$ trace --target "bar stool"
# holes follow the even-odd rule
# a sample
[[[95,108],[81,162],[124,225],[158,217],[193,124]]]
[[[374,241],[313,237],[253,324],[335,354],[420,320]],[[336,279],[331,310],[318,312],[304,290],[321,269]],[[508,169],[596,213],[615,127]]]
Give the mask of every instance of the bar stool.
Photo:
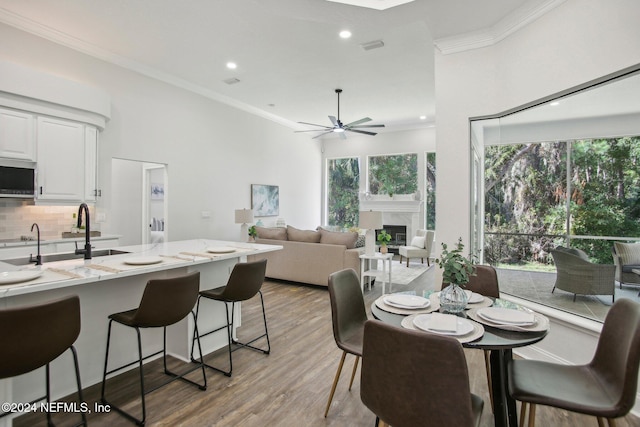
[[[197,387],[201,390],[206,390],[206,373],[201,359],[197,366],[182,374],[177,374],[168,370],[166,360],[166,328],[182,320],[191,313],[194,319],[194,327],[197,333],[197,327],[195,315],[192,310],[198,297],[200,272],[195,272],[184,276],[166,279],[154,279],[148,281],[138,308],[109,315],[109,321],[104,370],[101,392],[101,402],[115,410],[138,425],[144,425],[146,417],[145,395],[166,385],[178,378]],[[136,418],[122,409],[107,401],[105,397],[106,380],[108,375],[119,371],[137,363],[139,367],[139,376],[141,397],[142,415],[141,419]],[[111,333],[113,321],[125,326],[136,329],[139,359],[114,369],[107,371]],[[149,390],[145,390],[144,380],[143,361],[161,353],[163,354],[163,361],[164,373],[173,378]],[[143,357],[141,339],[140,328],[156,328],[163,327],[163,349],[157,352]],[[202,368],[203,384],[199,384],[183,377],[189,373]]]
[[[270,344],[263,296],[260,288],[264,282],[267,259],[253,262],[239,263],[235,264],[226,286],[200,292],[196,308],[196,320],[198,316],[201,298],[224,302],[226,310],[226,324],[203,334],[198,337],[195,329],[191,352],[191,359],[194,360],[194,344],[195,340],[226,328],[227,330],[229,365],[228,371],[213,366],[205,363],[205,366],[222,373],[230,377],[232,373],[232,352],[240,348],[247,348],[268,354],[270,353]],[[250,299],[259,293],[261,302],[265,333],[252,339],[245,343],[239,342],[232,337],[235,311],[235,303]],[[267,345],[266,349],[256,347],[251,344],[266,336]],[[231,316],[229,316],[229,304],[231,304]],[[232,344],[239,346],[232,349]],[[199,348],[201,358],[203,352]]]
[[[79,335],[81,327],[79,297],[75,295],[40,304],[0,310],[0,340],[3,344],[0,353],[0,379],[10,378],[30,372],[45,365],[46,385],[46,395],[29,403],[33,403],[46,398],[47,403],[51,403],[50,382],[50,363],[69,348],[73,356],[79,401],[82,405],[83,399],[77,353],[73,345]],[[87,425],[86,414],[81,412],[82,421],[75,426]],[[53,426],[51,415],[47,410],[47,422],[49,426]],[[10,414],[2,413],[0,417]]]

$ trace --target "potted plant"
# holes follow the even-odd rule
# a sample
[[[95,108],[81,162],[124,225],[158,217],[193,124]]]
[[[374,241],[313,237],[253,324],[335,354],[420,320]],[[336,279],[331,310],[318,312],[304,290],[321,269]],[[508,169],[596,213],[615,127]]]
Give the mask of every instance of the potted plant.
[[[257,232],[256,227],[257,226],[253,225],[248,228],[248,234],[250,237],[250,241],[255,241],[256,236],[257,238]]]
[[[384,254],[388,253],[387,245],[391,240],[391,235],[386,232],[385,230],[381,230],[377,237],[377,241],[378,241],[381,247],[380,248],[380,252]]]
[[[468,298],[466,293],[463,288],[469,281],[471,276],[475,274],[475,256],[471,254],[465,257],[463,254],[464,246],[460,237],[454,249],[449,250],[446,244],[442,242],[442,249],[441,256],[435,260],[438,265],[443,271],[443,283],[449,284],[440,294],[440,303],[443,312],[458,313],[465,309]]]

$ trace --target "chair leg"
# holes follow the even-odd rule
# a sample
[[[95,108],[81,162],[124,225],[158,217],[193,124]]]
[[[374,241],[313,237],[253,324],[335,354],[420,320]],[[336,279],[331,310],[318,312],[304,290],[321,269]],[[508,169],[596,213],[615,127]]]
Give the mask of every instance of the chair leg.
[[[574,292],[573,302],[577,301],[576,300],[577,293],[576,295]]]
[[[72,352],[74,363],[76,378],[77,385],[78,389],[78,400],[81,405],[84,401],[80,376],[79,366],[77,353],[73,345],[70,348]],[[77,425],[82,425],[87,426],[87,421],[85,412],[81,411],[81,416],[82,422]]]
[[[360,358],[359,356],[356,356],[353,367],[352,374],[348,390],[350,391],[355,378],[358,365]]]
[[[229,370],[226,371],[222,369],[206,363],[202,362],[204,366],[221,373],[229,377],[232,375],[232,348],[231,350],[232,342],[231,322],[229,319],[229,314],[228,303],[224,302],[225,306],[226,320],[225,325],[200,335],[197,329],[197,325],[201,295],[197,301],[196,308],[194,333],[192,341],[191,356],[191,361],[198,363],[194,357],[194,348],[196,340],[197,340],[200,346],[200,338],[201,338],[224,329],[227,329],[227,345],[229,361]],[[202,361],[204,356],[202,350],[199,346],[200,356]],[[233,318],[233,311],[232,316]]]
[[[406,264],[407,267],[409,267],[409,257],[407,257]]]
[[[602,417],[597,417],[598,427],[605,427],[605,419]]]
[[[554,292],[556,288],[555,284],[551,292],[551,293],[555,293]]]
[[[611,418],[607,419],[608,421],[609,427],[616,427],[616,423],[615,419]]]
[[[167,369],[166,354],[166,326],[163,329],[163,366],[165,374],[170,376],[174,379],[179,379],[190,384],[195,386],[204,391],[207,388],[206,373],[205,373],[201,347],[199,339],[198,340],[198,345],[201,356],[199,365],[193,368],[182,374],[177,374]],[[188,374],[200,368],[202,369],[203,377],[203,385],[184,377]],[[166,384],[165,383],[156,388],[156,389]],[[197,325],[196,328],[193,332],[197,331]],[[154,391],[155,389],[149,391]]]
[[[520,419],[518,425],[520,426],[524,426],[524,424],[526,417],[527,405],[529,405],[525,402],[521,402],[521,406]]]
[[[45,370],[46,380],[46,396],[47,406],[50,407],[51,402],[50,395],[51,397],[50,390],[50,364],[48,363],[47,362]],[[47,423],[48,427],[53,427],[54,425],[51,418],[51,414],[49,410],[46,411]]]
[[[424,264],[424,259],[422,256],[421,260],[421,264]]]
[[[241,342],[237,340],[232,340],[232,343],[239,346],[248,348],[257,351],[262,352],[265,354],[270,354],[270,343],[268,334],[266,314],[262,292],[260,290],[258,293],[260,297],[261,301],[265,333],[245,343]],[[265,349],[259,348],[251,345],[252,343],[266,336],[267,344],[267,348]],[[232,316],[232,326],[234,319],[232,314]]]
[[[400,257],[399,262],[401,265],[403,260],[403,255],[399,255],[399,259]]]
[[[528,426],[531,427],[535,427],[535,414],[536,406],[534,403],[530,403],[529,406],[529,421]]]
[[[492,409],[494,407],[493,402],[493,391],[491,375],[490,358],[490,350],[484,350],[483,353],[484,353],[485,367],[487,379],[488,388],[490,399]],[[524,425],[521,422],[520,425]]]
[[[330,407],[335,391],[345,360],[347,353],[346,351],[343,351],[343,353],[337,370],[334,379],[328,400],[324,416],[326,418],[328,414]]]

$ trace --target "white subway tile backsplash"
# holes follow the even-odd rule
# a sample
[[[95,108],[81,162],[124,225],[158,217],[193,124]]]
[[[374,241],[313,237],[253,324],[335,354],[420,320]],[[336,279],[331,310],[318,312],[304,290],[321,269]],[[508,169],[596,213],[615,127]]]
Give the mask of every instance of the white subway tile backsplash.
[[[78,212],[78,205],[72,206],[43,206],[27,205],[11,200],[0,201],[0,239],[9,239],[18,238],[22,236],[36,236],[30,230],[33,223],[38,223],[42,239],[46,239],[61,238],[62,232],[71,231],[71,226],[74,221],[73,214]],[[94,215],[95,209],[90,206],[90,216]]]

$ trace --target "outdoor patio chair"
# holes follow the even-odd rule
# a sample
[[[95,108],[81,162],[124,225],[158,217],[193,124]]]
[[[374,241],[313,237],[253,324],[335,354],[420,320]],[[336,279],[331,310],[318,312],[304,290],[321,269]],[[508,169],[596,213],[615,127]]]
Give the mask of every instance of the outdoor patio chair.
[[[640,270],[640,243],[630,243],[614,242],[612,249],[613,260],[616,267],[615,278],[619,283],[621,289],[623,284],[629,284],[640,285],[640,276],[632,271],[635,269]]]
[[[565,291],[574,293],[573,301],[575,302],[577,294],[586,295],[612,295],[612,301],[615,301],[615,271],[616,267],[612,264],[597,264],[590,262],[586,253],[578,249],[559,246],[551,251],[557,270],[557,278],[552,293],[558,288]]]

